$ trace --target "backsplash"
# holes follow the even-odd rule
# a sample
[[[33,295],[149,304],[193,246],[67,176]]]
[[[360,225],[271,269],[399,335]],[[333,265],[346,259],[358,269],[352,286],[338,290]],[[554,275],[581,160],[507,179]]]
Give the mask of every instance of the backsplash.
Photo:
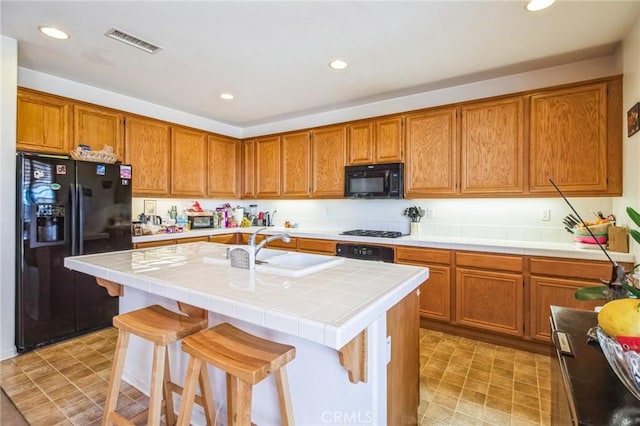
[[[342,231],[353,229],[368,229],[394,231],[409,234],[409,219],[402,215],[404,208],[416,205],[431,211],[433,217],[422,217],[420,231],[422,235],[527,241],[558,242],[573,242],[572,236],[563,228],[562,219],[572,211],[561,198],[478,199],[427,199],[393,200],[240,200],[197,199],[202,208],[212,210],[227,203],[234,207],[240,205],[248,211],[249,204],[257,204],[258,211],[277,211],[274,218],[274,226],[281,227],[287,221],[297,223],[300,228]],[[583,218],[588,221],[595,220],[591,211],[601,211],[606,215],[612,212],[613,198],[570,198],[569,200]],[[157,213],[167,219],[172,205],[177,205],[179,214],[192,203],[192,199],[170,199],[158,198],[157,203]],[[133,198],[133,215],[135,219],[142,212],[145,198]],[[620,224],[628,224],[627,215],[623,212],[615,212]],[[546,209],[549,213],[549,221],[542,221],[541,217]]]

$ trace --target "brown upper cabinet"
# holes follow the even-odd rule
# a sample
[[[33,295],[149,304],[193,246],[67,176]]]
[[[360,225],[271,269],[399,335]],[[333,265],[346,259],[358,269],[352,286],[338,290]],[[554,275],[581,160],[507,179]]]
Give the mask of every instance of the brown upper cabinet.
[[[609,135],[608,120],[616,120],[620,129],[620,114],[613,114],[608,118],[608,82],[602,82],[539,93],[531,95],[530,168],[530,192],[535,193],[552,193],[556,192],[548,180],[552,179],[564,191],[576,194],[596,194],[608,192],[608,172],[616,172],[609,168],[610,155],[609,149],[615,150],[616,135]]]
[[[148,195],[153,196],[167,196],[170,192],[170,177],[171,167],[170,163],[171,145],[171,134],[169,125],[160,121],[131,116],[126,116],[125,121],[125,162],[132,165],[133,173],[132,183],[134,196]]]
[[[19,88],[17,96],[17,137],[16,146],[18,150],[65,154],[70,154],[69,139],[71,124],[71,103],[65,99]]]
[[[206,196],[207,190],[207,151],[208,151],[206,134],[202,132],[179,127],[171,127],[171,155],[170,159],[171,169],[171,195],[190,197],[202,197]]]
[[[457,108],[440,108],[405,116],[405,135],[407,153],[405,165],[405,196],[411,198],[430,197],[455,194],[456,190],[458,140],[457,123]]]
[[[280,187],[281,177],[281,140],[280,136],[260,138],[255,140],[255,185],[257,198],[275,198],[280,196],[281,191]]]
[[[399,116],[353,123],[348,126],[348,145],[347,143],[348,156],[347,160],[349,165],[400,162],[403,160],[403,133],[402,129],[403,121],[402,117],[397,117]]]
[[[311,178],[311,133],[308,131],[283,135],[281,140],[282,156],[282,198],[307,198],[310,196]]]
[[[523,190],[524,146],[524,97],[516,97],[492,101],[469,104],[461,106],[461,147],[460,151],[461,163],[461,186],[460,190],[462,194],[485,193],[507,193],[522,194]]]
[[[211,197],[227,198],[237,198],[240,194],[240,170],[239,166],[240,150],[240,144],[238,140],[226,137],[214,135],[208,135],[208,162],[207,195]]]
[[[384,163],[401,162],[404,156],[403,117],[390,117],[383,119],[379,119],[375,121],[375,163]]]
[[[367,164],[373,163],[374,155],[374,133],[375,129],[373,120],[366,120],[368,121],[348,125],[348,142],[347,146],[348,154],[348,165]]]
[[[311,196],[317,198],[339,198],[344,196],[344,169],[346,162],[346,139],[347,134],[346,125],[337,125],[318,129],[312,131],[312,152],[311,156],[312,162],[312,179]]]
[[[256,198],[255,179],[255,140],[249,140],[241,143],[242,180],[242,193],[241,191],[242,198]]]
[[[619,196],[622,192],[622,78],[618,76],[598,80],[437,107],[386,117],[380,117],[240,141],[204,132],[27,89],[19,88],[17,103],[17,149],[62,154],[67,154],[80,143],[98,150],[110,144],[121,161],[133,163],[133,195],[236,198],[343,198],[344,165],[405,162],[405,198],[482,197],[545,197],[557,195],[548,179],[552,179],[570,196]]]
[[[118,159],[122,161],[124,158],[123,135],[123,114],[109,109],[77,104],[73,106],[73,143],[70,149],[73,150],[80,144],[88,146],[93,150],[102,150],[106,146],[110,146]]]

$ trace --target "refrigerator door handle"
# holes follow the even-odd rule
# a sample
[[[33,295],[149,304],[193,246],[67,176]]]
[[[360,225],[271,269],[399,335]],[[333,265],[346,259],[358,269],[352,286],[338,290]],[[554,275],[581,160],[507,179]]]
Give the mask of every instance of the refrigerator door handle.
[[[74,208],[77,204],[77,200],[76,187],[74,184],[70,184],[71,204],[72,209],[70,209],[71,215],[71,255],[78,255],[77,246],[78,237],[77,234],[77,222],[78,218]]]
[[[78,238],[79,252],[76,254],[84,254],[84,219],[84,202],[83,188],[81,184],[77,184],[77,189],[78,223],[77,232],[78,230]]]

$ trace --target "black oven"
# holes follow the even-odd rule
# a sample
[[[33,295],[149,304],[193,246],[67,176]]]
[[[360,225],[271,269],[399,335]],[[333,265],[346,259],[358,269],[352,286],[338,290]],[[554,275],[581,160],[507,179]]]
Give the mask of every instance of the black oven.
[[[383,198],[392,199],[398,199],[403,198],[403,163],[386,163],[384,164],[379,164],[352,166],[345,166],[345,172],[344,195],[347,198],[362,198],[379,199]]]
[[[382,246],[368,244],[352,243],[336,243],[336,255],[343,257],[356,259],[380,261],[390,263],[394,263],[394,247]]]

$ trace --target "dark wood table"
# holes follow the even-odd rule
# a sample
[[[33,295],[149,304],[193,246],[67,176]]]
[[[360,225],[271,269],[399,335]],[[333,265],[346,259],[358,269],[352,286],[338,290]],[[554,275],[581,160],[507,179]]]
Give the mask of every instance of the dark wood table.
[[[551,306],[551,323],[552,331],[562,331],[567,333],[574,356],[562,354],[557,350],[557,360],[552,360],[552,425],[640,425],[640,401],[633,396],[618,378],[609,365],[597,342],[588,343],[586,334],[589,329],[597,324],[597,313],[590,311],[583,311],[564,307]]]

